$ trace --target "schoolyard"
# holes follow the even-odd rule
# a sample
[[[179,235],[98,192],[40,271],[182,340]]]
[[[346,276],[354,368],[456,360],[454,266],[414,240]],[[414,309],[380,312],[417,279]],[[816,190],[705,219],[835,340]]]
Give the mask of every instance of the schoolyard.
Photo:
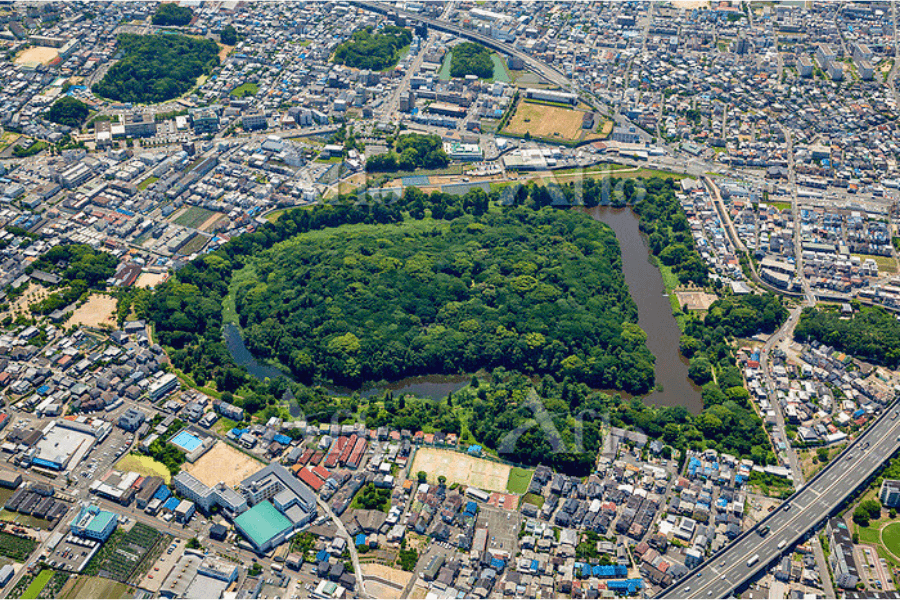
[[[440,475],[446,476],[448,484],[457,483],[463,485],[473,486],[484,490],[506,492],[509,479],[511,466],[453,451],[433,448],[421,448],[416,451],[413,465],[410,472],[413,476],[420,471],[424,471],[427,475],[427,480],[431,483],[437,483]]]

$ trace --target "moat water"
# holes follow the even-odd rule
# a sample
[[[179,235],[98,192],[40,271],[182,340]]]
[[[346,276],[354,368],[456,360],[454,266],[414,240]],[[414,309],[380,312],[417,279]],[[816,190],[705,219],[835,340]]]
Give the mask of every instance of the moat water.
[[[647,345],[655,358],[655,379],[662,390],[653,392],[643,398],[646,402],[664,406],[683,406],[692,413],[697,414],[702,410],[703,406],[700,390],[688,377],[688,362],[679,351],[681,331],[674,317],[669,299],[666,295],[661,273],[657,267],[650,262],[651,254],[646,238],[641,233],[639,227],[639,217],[629,208],[594,207],[585,211],[594,218],[610,226],[614,231],[619,242],[623,265],[623,273],[631,295],[638,307],[638,324],[647,335]]]
[[[618,239],[622,255],[624,277],[638,309],[638,325],[647,333],[647,346],[654,356],[656,381],[661,390],[652,392],[643,398],[646,402],[664,406],[683,406],[692,413],[699,413],[703,407],[700,389],[688,379],[688,361],[679,352],[681,331],[672,313],[671,304],[665,293],[661,272],[650,260],[651,254],[645,238],[639,230],[639,217],[629,208],[594,207],[585,211],[593,218],[610,226]],[[427,375],[405,378],[394,382],[369,385],[357,390],[333,388],[327,391],[340,395],[348,395],[356,391],[364,398],[391,390],[395,395],[409,394],[438,400],[465,387],[471,380],[471,375]],[[244,345],[240,328],[230,323],[224,326],[224,337],[229,351],[237,364],[246,368],[250,374],[259,379],[284,377],[292,381],[290,374],[272,366],[259,362]],[[293,400],[290,406],[292,416],[299,416],[299,408]]]

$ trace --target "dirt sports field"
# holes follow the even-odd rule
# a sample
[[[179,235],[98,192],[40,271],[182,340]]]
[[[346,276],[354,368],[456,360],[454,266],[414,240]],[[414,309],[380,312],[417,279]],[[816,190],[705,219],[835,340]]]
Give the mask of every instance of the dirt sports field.
[[[93,327],[99,327],[103,325],[115,326],[116,322],[115,318],[117,301],[114,297],[103,294],[92,294],[85,304],[75,310],[66,324],[67,328],[76,325],[83,325]]]
[[[456,483],[473,486],[485,490],[506,492],[511,466],[470,456],[457,452],[432,448],[421,448],[416,452],[414,462],[410,473],[414,474],[423,471],[427,474],[429,483],[437,483],[437,479],[440,475],[444,475],[449,483]]]
[[[168,274],[162,274],[147,272],[142,272],[138,277],[134,285],[141,288],[150,288],[162,283],[168,279]]]
[[[192,464],[186,463],[182,468],[208,486],[212,487],[223,481],[227,486],[233,487],[249,476],[258,471],[266,465],[233,448],[224,442],[219,441],[197,461]]]
[[[59,56],[59,52],[56,48],[36,46],[25,50],[15,57],[14,62],[19,65],[35,65],[48,63],[55,59]]]
[[[579,140],[582,134],[582,121],[584,113],[573,109],[541,104],[532,103],[520,100],[514,116],[510,119],[504,131],[511,134],[522,135],[529,133],[534,138],[555,139],[567,141]]]

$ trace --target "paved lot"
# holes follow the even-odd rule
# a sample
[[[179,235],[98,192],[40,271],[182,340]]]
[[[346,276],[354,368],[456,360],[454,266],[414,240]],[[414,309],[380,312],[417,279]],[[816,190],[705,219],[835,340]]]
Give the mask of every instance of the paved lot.
[[[515,556],[517,549],[518,535],[521,525],[521,515],[493,507],[481,505],[481,511],[478,518],[479,525],[487,526],[489,539],[488,544],[488,550],[507,552],[511,556]]]
[[[141,582],[139,587],[154,592],[158,592],[163,582],[183,552],[185,544],[185,540],[176,538],[173,544],[175,544],[175,549],[170,555],[167,549],[173,545],[171,544],[164,550],[157,561],[149,570]]]

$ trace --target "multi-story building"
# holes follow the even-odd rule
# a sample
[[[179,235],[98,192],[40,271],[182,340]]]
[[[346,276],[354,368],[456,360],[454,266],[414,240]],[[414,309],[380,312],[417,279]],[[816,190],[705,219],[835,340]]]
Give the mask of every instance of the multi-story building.
[[[247,114],[242,116],[241,120],[242,126],[245,130],[264,129],[268,127],[266,115],[262,113],[257,113],[253,114]]]
[[[102,510],[96,506],[91,505],[82,508],[71,524],[71,532],[76,535],[105,542],[116,528],[118,522],[118,518],[116,514],[109,511]]]
[[[168,394],[178,388],[179,384],[177,377],[172,372],[164,375],[150,386],[148,392],[151,402],[155,402]]]
[[[824,44],[820,44],[815,53],[815,58],[820,68],[825,69],[827,68],[829,63],[833,62],[837,56],[835,52],[830,45]]]
[[[882,484],[879,497],[883,505],[889,508],[895,508],[900,506],[900,480],[885,479]]]
[[[135,113],[125,115],[123,121],[125,137],[145,137],[155,135],[156,131],[156,124],[154,116],[148,113]]]

